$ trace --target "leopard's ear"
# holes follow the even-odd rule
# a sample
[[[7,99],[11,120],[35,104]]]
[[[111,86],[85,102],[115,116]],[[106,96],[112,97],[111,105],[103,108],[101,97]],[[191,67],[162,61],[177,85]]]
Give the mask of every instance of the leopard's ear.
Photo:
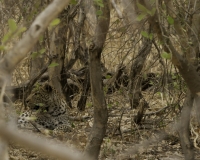
[[[52,92],[53,88],[49,83],[45,83],[43,87],[45,91],[50,92]]]

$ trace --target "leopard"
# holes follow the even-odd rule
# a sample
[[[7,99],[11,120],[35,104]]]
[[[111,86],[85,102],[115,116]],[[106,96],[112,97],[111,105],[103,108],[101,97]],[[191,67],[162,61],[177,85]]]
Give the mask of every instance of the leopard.
[[[21,128],[28,128],[32,126],[40,127],[55,131],[56,132],[60,129],[67,131],[71,131],[72,129],[70,125],[68,116],[68,112],[69,107],[65,99],[64,95],[63,95],[56,90],[52,85],[46,82],[47,83],[36,85],[29,95],[26,99],[25,101],[28,107],[28,111],[23,112],[19,117],[18,120],[18,127]]]

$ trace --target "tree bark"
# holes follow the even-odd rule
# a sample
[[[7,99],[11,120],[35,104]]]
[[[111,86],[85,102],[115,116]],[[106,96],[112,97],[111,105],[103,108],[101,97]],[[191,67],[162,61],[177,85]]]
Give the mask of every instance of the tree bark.
[[[81,96],[81,97],[78,102],[77,107],[80,111],[84,111],[85,109],[87,98],[90,87],[90,78],[89,69],[87,68],[85,72],[85,78],[83,84],[83,90]]]
[[[6,85],[10,83],[11,79],[11,74],[14,70],[15,69],[17,64],[19,64],[21,60],[25,58],[27,54],[33,47],[37,42],[40,37],[40,36],[45,30],[48,26],[51,21],[60,13],[69,2],[69,0],[55,0],[37,17],[23,38],[1,59],[0,64],[0,75],[1,73],[0,82],[1,93],[0,96],[0,128],[1,132],[0,130],[1,135],[3,133],[2,129],[5,130],[4,126],[5,122],[4,115],[5,117],[3,102],[3,96],[5,92]],[[2,142],[2,144],[1,148],[4,147],[4,149],[0,151],[3,159],[6,160],[8,159],[8,154],[6,148],[7,144]],[[22,141],[27,137],[22,137]],[[13,128],[13,133],[15,132]],[[2,135],[0,136],[4,138]]]
[[[50,66],[48,70],[50,82],[55,88],[56,86],[57,91],[61,94],[64,92],[62,92],[61,79],[62,71],[64,67],[65,52],[66,44],[66,36],[65,38],[66,32],[66,25],[62,24],[62,21],[61,24],[58,25],[53,32],[50,47],[50,53],[53,58],[53,61],[51,62],[58,64],[58,66],[51,67]]]
[[[180,127],[178,131],[183,152],[186,160],[193,160],[194,158],[194,154],[193,147],[194,149],[192,142],[190,140],[190,133],[189,129],[190,123],[190,115],[193,104],[194,97],[189,93],[188,93],[183,106],[183,109],[181,113],[180,123]]]
[[[85,153],[91,157],[92,159],[97,160],[100,150],[101,145],[106,132],[108,116],[108,113],[103,90],[102,82],[101,63],[101,54],[108,30],[109,27],[110,17],[109,3],[107,0],[103,0],[104,7],[100,9],[102,9],[103,14],[97,18],[97,23],[95,35],[94,44],[91,48],[90,53],[89,63],[90,75],[91,88],[93,105],[94,107],[94,120],[93,125],[88,142],[85,149]],[[96,8],[98,8],[97,5]]]
[[[147,39],[145,43],[144,41],[144,45],[139,52],[134,62],[131,67],[130,76],[129,88],[128,93],[131,106],[132,109],[136,109],[139,104],[140,99],[142,98],[141,90],[141,86],[142,76],[141,78],[140,74],[144,65],[144,63],[148,54],[150,53],[151,49],[152,42],[148,40]]]
[[[14,46],[13,49],[11,49],[1,61],[0,64],[1,67],[0,68],[2,73],[9,74],[14,70],[16,66],[27,54],[33,47],[37,42],[39,39],[41,34],[44,33],[45,30],[48,26],[51,21],[57,16],[59,12],[61,12],[64,7],[68,4],[70,0],[62,1],[64,0],[55,0],[37,17],[30,27],[26,34],[21,41]],[[13,59],[12,60],[12,61],[9,60]]]
[[[181,128],[179,133],[180,139],[184,154],[185,158],[185,159],[190,160],[194,159],[194,156],[191,143],[192,143],[190,139],[189,132],[189,128],[190,114],[193,102],[193,98],[190,97],[195,97],[196,97],[200,95],[200,77],[197,72],[196,70],[195,63],[195,59],[194,52],[191,52],[192,46],[190,46],[189,41],[186,41],[191,37],[184,37],[183,29],[182,28],[180,22],[174,16],[175,10],[172,3],[169,3],[172,1],[165,1],[166,5],[169,9],[169,15],[174,18],[174,28],[176,32],[179,37],[179,39],[181,46],[181,52],[177,51],[169,37],[170,34],[168,33],[162,25],[160,21],[159,14],[158,4],[156,4],[157,6],[157,14],[156,14],[148,19],[150,23],[154,28],[154,30],[157,35],[159,39],[162,43],[164,51],[172,54],[172,62],[178,69],[181,75],[185,81],[188,88],[190,92],[190,94],[186,95],[190,98],[185,99],[185,105],[181,115]],[[150,5],[147,4],[146,6],[148,9]],[[145,4],[144,1],[143,4]]]

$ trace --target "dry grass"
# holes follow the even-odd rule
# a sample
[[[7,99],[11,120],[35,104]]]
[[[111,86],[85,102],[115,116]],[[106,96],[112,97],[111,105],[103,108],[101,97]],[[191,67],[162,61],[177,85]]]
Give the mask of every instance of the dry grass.
[[[138,110],[131,110],[126,88],[121,87],[120,90],[110,95],[106,95],[106,99],[109,112],[108,128],[103,142],[99,159],[116,160],[128,160],[133,159],[138,160],[142,160],[146,159],[151,160],[159,159],[166,160],[175,159],[179,160],[183,159],[183,157],[179,141],[177,141],[176,127],[175,122],[180,112],[178,105],[182,106],[185,95],[185,86],[182,80],[178,78],[170,84],[166,83],[162,84],[163,78],[176,74],[175,69],[169,61],[160,58],[160,56],[154,45],[152,48],[151,54],[147,59],[142,72],[142,76],[150,72],[156,73],[157,77],[155,85],[147,91],[142,92],[144,99],[148,102],[149,106],[145,113],[145,117],[140,125],[135,124],[133,120]],[[141,25],[135,32],[131,32],[127,28],[123,28],[123,24],[116,17],[112,17],[110,28],[102,55],[102,61],[109,71],[114,71],[119,64],[125,64],[128,73],[130,71],[130,67],[142,44],[140,32],[145,29],[146,26]],[[83,122],[71,122],[74,127],[72,132],[62,134],[54,137],[50,134],[44,135],[44,133],[34,133],[39,137],[44,136],[49,140],[56,140],[63,143],[77,148],[83,152],[87,139],[91,129],[93,121],[93,109],[91,101],[91,97],[88,97],[87,106],[85,111],[80,113],[75,107],[68,112],[72,116],[82,116],[86,115],[91,117],[90,119]],[[21,147],[17,144],[10,142],[9,147],[10,160],[48,160],[52,160],[46,155],[42,155]],[[16,69],[13,75],[13,85],[19,85],[25,83],[29,77],[28,73],[29,69],[29,57],[27,57]],[[192,137],[195,143],[199,146],[199,138],[196,136],[200,133],[194,120],[192,121],[194,130],[192,133]],[[20,112],[23,107],[21,103],[16,102],[17,106],[16,107],[17,113]],[[73,106],[76,106],[79,95],[77,95],[73,101]],[[170,134],[166,137],[162,135],[163,131],[164,131]],[[164,111],[154,114],[164,108],[167,108]],[[200,159],[200,155],[197,155],[196,159]],[[163,76],[164,71],[168,76]],[[160,62],[162,59],[164,67]],[[161,52],[162,48],[158,46]],[[2,32],[0,37],[3,37]],[[4,26],[5,31],[6,26]],[[80,64],[75,65],[80,66]],[[199,154],[197,149],[197,154]]]
[[[151,114],[163,108],[167,105],[167,101],[164,97],[163,101],[159,94],[155,94],[153,97],[153,88],[143,93],[144,97],[149,103],[149,108],[147,109],[145,118],[140,125],[133,124],[133,119],[137,112],[137,110],[131,110],[130,108],[129,101],[124,92],[120,92],[118,91],[113,94],[106,97],[108,106],[109,114],[108,127],[104,141],[102,145],[101,151],[99,159],[121,159],[119,160],[134,159],[140,160],[147,159],[175,159],[179,160],[183,159],[181,148],[175,130],[172,134],[171,126],[176,126],[174,123],[177,117],[178,112],[179,112],[177,108],[169,107],[165,112],[161,112],[157,115]],[[76,121],[72,122],[74,127],[72,132],[61,134],[56,137],[49,135],[45,135],[49,140],[53,139],[68,145],[78,148],[79,150],[83,150],[87,142],[87,138],[91,129],[93,120],[93,109],[91,105],[91,100],[89,97],[87,104],[86,111],[79,113],[76,108],[71,109],[69,112],[71,116],[82,116],[86,115],[91,117],[91,118],[82,122],[78,122]],[[10,146],[10,158],[14,160],[20,159],[31,159],[29,160],[41,159],[45,160],[49,159],[52,160],[48,156],[42,155],[25,149],[15,144],[11,143]],[[166,136],[162,135],[163,131],[165,131],[170,134]],[[75,105],[77,101],[78,97],[74,99],[73,105]],[[35,133],[39,136],[44,136],[44,134],[40,133]],[[119,121],[120,123],[120,131],[119,128]]]

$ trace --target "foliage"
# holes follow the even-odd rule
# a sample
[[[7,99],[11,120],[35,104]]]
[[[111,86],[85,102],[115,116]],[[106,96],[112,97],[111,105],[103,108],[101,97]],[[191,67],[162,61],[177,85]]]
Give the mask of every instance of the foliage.
[[[149,33],[145,31],[141,31],[141,35],[146,38],[152,40],[153,36],[153,34],[151,32],[149,35]]]
[[[53,20],[50,24],[51,27],[58,25],[60,23],[60,19],[57,18]]]
[[[154,0],[150,0],[148,7],[138,1],[132,1],[126,8],[122,5],[129,1],[124,0],[119,3],[115,1],[117,7],[111,6],[111,14],[110,26],[102,52],[101,58],[102,66],[102,73],[110,72],[113,74],[104,76],[107,81],[112,78],[118,67],[124,65],[125,69],[119,79],[110,85],[105,85],[102,81],[104,94],[106,98],[107,106],[110,114],[106,139],[103,144],[102,153],[102,158],[115,159],[119,154],[124,154],[124,151],[135,145],[148,137],[155,155],[151,156],[151,150],[145,149],[139,157],[141,159],[160,159],[159,154],[157,150],[161,148],[162,153],[162,144],[165,148],[165,143],[155,146],[151,141],[151,134],[154,134],[155,129],[167,128],[168,124],[172,124],[174,119],[180,114],[187,91],[187,87],[177,70],[177,67],[171,62],[172,58],[172,50],[169,49],[169,40],[177,51],[183,58],[195,55],[199,44],[199,34],[194,33],[200,27],[192,27],[192,17],[198,15],[197,10],[189,5],[189,1],[177,1],[172,3],[173,8],[168,8],[165,1],[158,3]],[[13,84],[17,86],[28,81],[28,73],[31,69],[31,64],[26,60],[41,60],[41,63],[45,65],[50,59],[52,36],[53,31],[61,26],[64,28],[60,34],[66,38],[58,42],[56,46],[57,51],[64,51],[66,54],[57,61],[52,62],[47,69],[63,67],[63,72],[61,77],[66,74],[73,83],[78,83],[79,92],[71,95],[74,108],[68,112],[76,116],[80,113],[75,109],[80,97],[87,97],[86,106],[86,113],[92,117],[91,110],[94,106],[92,103],[90,93],[81,95],[84,89],[82,82],[85,78],[83,73],[72,76],[70,75],[82,67],[89,68],[88,58],[91,53],[90,47],[87,44],[95,39],[94,34],[96,31],[93,24],[91,10],[86,10],[85,13],[90,13],[91,17],[86,17],[82,26],[79,20],[81,16],[79,1],[75,0],[70,0],[70,6],[62,15],[52,21],[49,27],[41,37],[39,43],[40,47],[37,52],[34,49],[30,57],[26,58],[16,70],[13,76]],[[2,4],[2,12],[3,18],[2,23],[0,51],[4,52],[9,47],[14,44],[11,43],[19,40],[35,17],[47,4],[43,1],[37,1],[22,4],[22,1],[18,1],[18,5],[8,7]],[[139,74],[131,68],[137,57],[140,57],[140,48],[143,48],[145,39],[152,43],[151,50],[145,61],[139,61],[144,64],[142,70]],[[75,123],[74,128],[80,135],[69,133],[68,138],[73,135],[78,141],[76,145],[85,146],[86,142],[82,142],[81,138],[85,136],[85,128],[90,127],[91,120],[81,123]],[[141,89],[144,86],[140,86],[141,95],[138,108],[131,110],[130,105],[131,101],[128,96],[136,94],[134,89],[143,82],[147,82],[148,88],[145,90]],[[145,109],[142,121],[138,125],[133,121],[138,112],[139,107],[143,104],[144,100],[148,105]],[[103,14],[102,9],[104,6],[103,0],[93,0],[96,7],[96,12],[97,17]],[[189,61],[191,66],[193,61],[199,62],[200,58],[192,57]],[[131,94],[128,93],[131,87],[131,82],[135,82],[132,90]],[[69,70],[65,68],[71,61],[73,64]],[[157,16],[156,22],[150,25],[150,21]],[[154,73],[156,77],[148,77],[148,73]],[[129,78],[132,72],[136,75],[133,79]],[[139,145],[139,147],[146,147],[146,143]],[[179,143],[176,147],[181,154]],[[64,40],[66,46],[60,46]],[[59,72],[51,76],[55,78]],[[112,93],[107,93],[114,88]],[[132,10],[126,9],[132,6]],[[177,26],[180,26],[180,30],[177,30]],[[166,106],[167,110],[162,111]],[[12,14],[12,10],[17,12]],[[61,37],[57,36],[57,41]],[[168,45],[163,47],[164,43]],[[4,13],[8,13],[5,17]],[[156,24],[159,24],[156,29]],[[159,34],[156,33],[159,29]],[[148,128],[148,133],[145,129]]]
[[[74,4],[73,5],[77,4],[77,0],[71,0],[70,3],[70,4]]]
[[[161,52],[161,57],[167,59],[171,59],[171,54],[169,53],[163,52],[162,54]]]
[[[9,19],[8,21],[8,25],[9,29],[8,33],[5,34],[2,39],[2,45],[0,46],[0,50],[5,50],[6,48],[6,43],[7,43],[13,39],[14,37],[18,37],[19,36],[24,32],[26,31],[26,28],[24,27],[18,27],[17,24],[14,19]]]
[[[138,8],[141,12],[141,13],[137,18],[138,21],[140,21],[147,17],[149,15],[150,16],[154,16],[154,15],[156,12],[156,8],[154,7],[153,6],[152,10],[147,9],[145,6],[137,2],[137,6]]]
[[[47,67],[52,68],[50,67],[55,67],[59,65],[58,63],[53,62]]]
[[[101,9],[102,8],[104,7],[103,1],[101,0],[94,0],[95,3],[100,9],[96,11],[96,15],[99,16],[101,16],[103,13]]]

